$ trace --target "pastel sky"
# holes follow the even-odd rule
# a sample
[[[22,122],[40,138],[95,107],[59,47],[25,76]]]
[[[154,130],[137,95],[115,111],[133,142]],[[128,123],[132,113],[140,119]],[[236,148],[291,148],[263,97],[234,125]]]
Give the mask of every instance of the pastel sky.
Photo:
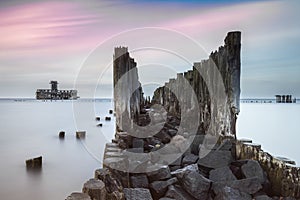
[[[242,97],[274,97],[274,94],[291,94],[300,98],[300,24],[300,1],[229,1],[185,1],[175,0],[161,1],[107,0],[46,1],[25,0],[21,1],[14,0],[0,3],[0,97],[34,97],[36,88],[49,88],[49,80],[58,80],[61,88],[73,88],[75,83],[80,84],[79,96],[84,97],[89,97],[93,94],[98,97],[111,97],[111,67],[106,59],[88,59],[101,44],[111,43],[107,46],[105,54],[109,55],[108,60],[112,61],[113,45],[126,45],[131,46],[120,39],[123,33],[129,30],[134,35],[133,29],[141,29],[145,27],[156,27],[191,38],[201,45],[206,54],[199,53],[199,59],[205,59],[211,51],[217,50],[221,46],[228,31],[237,30],[242,31]],[[175,75],[177,71],[184,72],[192,67],[185,64],[181,64],[166,56],[163,63],[156,61],[162,65],[149,65],[140,71],[141,82],[146,85],[152,81],[157,84],[162,83],[169,77]],[[97,68],[88,71],[83,77],[87,77],[84,81],[76,79],[83,72],[82,67],[88,61]],[[142,37],[137,35],[135,42],[141,44],[142,40],[152,41],[161,39],[150,33]],[[138,65],[143,56],[156,57],[155,51],[146,55],[135,52]],[[95,89],[95,84],[88,77],[98,73],[97,80],[99,84]],[[178,44],[169,44],[181,48],[188,44],[182,40],[178,40]],[[161,66],[167,63],[172,67],[173,63],[175,71],[169,67],[162,70]],[[121,40],[121,44],[115,42]]]

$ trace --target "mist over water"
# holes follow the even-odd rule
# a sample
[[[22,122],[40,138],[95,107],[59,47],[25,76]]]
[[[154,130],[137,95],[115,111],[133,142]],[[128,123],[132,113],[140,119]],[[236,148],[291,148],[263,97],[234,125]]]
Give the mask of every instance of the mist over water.
[[[72,191],[81,191],[83,183],[94,175],[94,170],[102,166],[102,157],[105,144],[114,137],[114,117],[108,114],[108,110],[114,108],[111,101],[90,101],[80,100],[75,102],[69,101],[44,102],[35,100],[19,102],[11,100],[0,100],[0,107],[0,161],[0,198],[7,200],[32,199],[50,200],[57,199],[65,199]],[[251,138],[253,142],[261,144],[263,149],[273,155],[284,156],[295,160],[300,164],[300,157],[298,153],[299,136],[300,104],[276,104],[242,103],[237,123],[237,138]],[[41,171],[35,173],[26,171],[25,159],[43,155],[43,167]],[[75,130],[87,130],[86,138],[82,141],[75,138]],[[58,134],[61,130],[66,131],[65,140],[59,140]],[[104,121],[104,116],[111,116],[113,121]],[[100,122],[95,121],[95,116],[102,117]],[[97,127],[97,123],[103,123],[103,127]]]
[[[108,115],[108,110],[112,108],[112,102],[81,102],[77,108],[82,109],[82,114],[88,108],[95,108],[94,115],[86,119],[80,119],[80,128],[85,125],[85,129],[80,129],[88,132],[84,141],[76,139],[75,134],[78,126],[73,117],[73,105],[72,101],[60,101],[52,102],[32,101],[16,102],[12,101],[0,101],[0,108],[1,112],[0,119],[0,158],[1,162],[0,167],[0,195],[1,199],[9,200],[26,199],[39,199],[43,200],[64,199],[73,191],[81,191],[83,183],[94,175],[94,170],[102,166],[102,156],[105,143],[114,136],[114,121],[106,122],[101,119],[102,127],[96,127],[95,115],[103,117]],[[43,166],[41,172],[27,172],[25,164],[25,160],[39,155],[43,155]],[[66,135],[64,140],[59,140],[58,133],[62,130],[66,131]]]
[[[297,166],[300,166],[299,144],[300,140],[300,131],[299,127],[300,117],[300,103],[241,103],[241,111],[238,117],[237,124],[237,138],[247,138],[252,139],[254,143],[261,144],[264,151],[268,152],[272,155],[277,156],[281,156],[289,158],[296,161]]]

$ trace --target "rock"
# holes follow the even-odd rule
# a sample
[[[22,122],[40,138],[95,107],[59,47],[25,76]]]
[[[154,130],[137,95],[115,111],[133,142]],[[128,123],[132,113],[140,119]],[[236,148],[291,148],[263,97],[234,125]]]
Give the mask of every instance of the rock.
[[[226,166],[224,167],[215,169],[210,171],[209,175],[209,179],[215,182],[222,181],[232,181],[237,180],[236,178],[228,166]]]
[[[194,200],[196,199],[191,196],[185,191],[180,187],[171,185],[168,187],[168,190],[165,196],[166,197],[167,197],[177,200]]]
[[[152,182],[149,186],[154,195],[155,199],[157,199],[162,196],[164,195],[167,190],[168,186],[173,184],[177,182],[179,180],[175,177],[165,181],[156,181]]]
[[[96,121],[100,121],[100,117],[96,117],[95,119]]]
[[[217,151],[231,151],[233,144],[232,145],[232,140],[228,139],[224,140],[223,140],[221,144],[217,149]]]
[[[147,173],[148,179],[149,177],[150,182],[154,181],[167,179],[171,177],[171,173],[169,168],[166,164],[166,166],[162,166],[157,170],[150,172]]]
[[[41,156],[31,159],[26,160],[26,166],[27,170],[37,169],[41,169],[42,167],[42,156]]]
[[[203,166],[205,167],[214,169],[222,167],[227,166],[231,163],[233,159],[231,153],[231,151],[211,151],[210,153],[203,158],[202,158],[198,160],[198,164],[199,166]]]
[[[269,197],[266,195],[261,195],[257,196],[253,199],[258,200],[273,200],[273,198]]]
[[[260,185],[260,180],[256,177],[252,178],[249,178],[240,180],[232,181],[214,182],[212,186],[213,189],[216,194],[220,192],[219,190],[221,190],[226,186],[230,187],[234,189],[238,189],[239,191],[244,192],[250,194],[254,194],[259,191],[262,187],[261,183]]]
[[[177,130],[173,129],[170,129],[166,132],[172,137],[173,137],[177,134]]]
[[[82,192],[88,194],[91,198],[91,199],[95,200],[99,200],[106,199],[106,190],[105,185],[101,180],[97,179],[91,179],[85,183],[83,187]]]
[[[104,124],[100,123],[96,125],[99,127],[102,127],[103,125]]]
[[[124,192],[125,198],[127,200],[152,200],[152,197],[150,192],[149,189],[141,188],[124,188]]]
[[[191,164],[193,165],[189,165],[181,169],[176,170],[176,171],[171,172],[171,175],[175,176],[174,175],[179,179],[182,179],[184,175],[185,174],[189,172],[195,172],[199,173],[198,165],[196,164]]]
[[[110,121],[111,119],[111,117],[105,117],[105,121]]]
[[[241,167],[242,172],[246,178],[248,178],[257,177],[260,181],[261,185],[262,184],[266,181],[263,170],[258,162],[254,160],[248,160],[248,162]]]
[[[188,171],[188,172],[184,174],[183,178],[181,179],[181,183],[183,186],[183,187],[189,194],[197,199],[204,199],[208,198],[209,188],[210,190],[211,185],[211,181],[199,173],[198,173],[194,171]]]
[[[251,195],[247,194],[248,193],[241,192],[237,189],[234,189],[227,186],[224,186],[226,187],[221,188],[216,195],[217,196],[213,199],[216,200],[252,200],[252,199]]]
[[[109,114],[113,114],[113,110],[109,110]]]
[[[65,199],[67,200],[91,200],[90,196],[88,194],[76,192],[74,192]]]
[[[140,138],[133,138],[132,141],[132,147],[135,148],[144,148],[144,140]]]
[[[147,176],[144,174],[136,174],[138,175],[133,175],[130,177],[131,183],[131,187],[136,188],[148,188],[149,182]]]
[[[161,198],[158,200],[174,200],[176,199],[165,197]]]
[[[193,164],[197,162],[199,158],[200,157],[193,154],[188,154],[186,155],[185,155],[182,161],[183,166],[184,165],[188,165]]]
[[[109,174],[109,170],[106,168],[102,168],[100,169],[96,169],[94,174],[94,178],[97,179],[98,179],[104,182],[105,176]]]
[[[64,139],[65,137],[65,132],[64,131],[60,131],[59,133],[59,137],[60,139]]]
[[[170,135],[166,132],[162,130],[156,134],[155,137],[157,137],[161,142],[165,144],[169,143],[171,139]]]
[[[86,131],[76,131],[76,138],[79,139],[84,139],[86,135]]]

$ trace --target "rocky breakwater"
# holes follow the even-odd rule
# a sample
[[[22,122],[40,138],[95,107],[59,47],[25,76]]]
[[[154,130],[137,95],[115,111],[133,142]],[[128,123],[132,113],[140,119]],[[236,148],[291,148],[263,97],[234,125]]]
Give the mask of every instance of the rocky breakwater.
[[[173,79],[163,87],[157,89],[154,95],[151,108],[146,110],[137,73],[136,64],[127,51],[127,48],[120,47],[115,49],[115,54],[120,60],[114,59],[114,70],[116,126],[117,126],[115,138],[112,142],[106,144],[102,168],[95,171],[95,177],[84,184],[83,191],[90,199],[137,200],[196,200],[209,200],[294,199],[299,198],[299,183],[298,168],[290,167],[287,163],[288,161],[277,160],[268,154],[263,152],[259,147],[246,141],[236,140],[235,123],[239,111],[240,79],[240,48],[241,32],[229,32],[225,40],[225,45],[219,48],[218,52],[211,53],[209,59],[199,63],[195,63],[192,70]],[[87,199],[85,194],[79,193],[72,193],[82,199]],[[118,86],[120,82],[127,87]],[[279,179],[286,180],[284,185]],[[217,96],[223,92],[226,96]],[[68,199],[77,199],[71,195]]]

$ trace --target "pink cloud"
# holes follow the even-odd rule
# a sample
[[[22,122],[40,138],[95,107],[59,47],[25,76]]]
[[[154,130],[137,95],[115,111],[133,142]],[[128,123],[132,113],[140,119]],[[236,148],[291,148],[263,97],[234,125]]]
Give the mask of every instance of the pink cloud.
[[[69,50],[74,49],[73,43],[79,38],[84,39],[87,32],[85,29],[90,26],[99,21],[99,16],[94,15],[87,12],[82,9],[79,4],[62,2],[45,2],[43,3],[34,3],[2,9],[0,13],[0,24],[1,28],[0,35],[0,47],[2,52],[17,51],[23,51],[25,48],[27,52],[29,51],[41,50],[52,51]],[[86,47],[89,43],[88,41],[85,45]]]

